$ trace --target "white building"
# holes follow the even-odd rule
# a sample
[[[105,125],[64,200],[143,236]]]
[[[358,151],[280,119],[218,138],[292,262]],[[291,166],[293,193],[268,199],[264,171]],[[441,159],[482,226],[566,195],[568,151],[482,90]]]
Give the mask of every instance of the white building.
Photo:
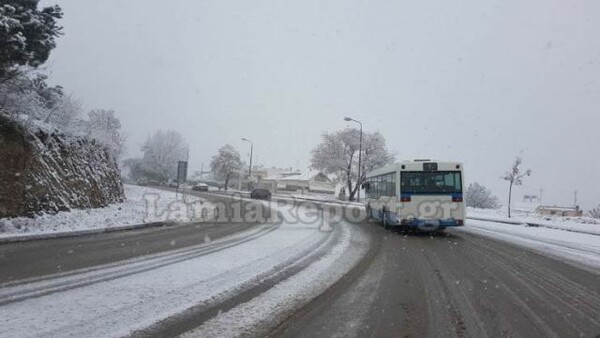
[[[332,180],[326,175],[321,172],[315,171],[308,171],[303,173],[284,173],[277,175],[269,176],[258,182],[258,187],[268,189],[272,192],[277,193],[317,194],[327,194],[334,195],[336,187]]]

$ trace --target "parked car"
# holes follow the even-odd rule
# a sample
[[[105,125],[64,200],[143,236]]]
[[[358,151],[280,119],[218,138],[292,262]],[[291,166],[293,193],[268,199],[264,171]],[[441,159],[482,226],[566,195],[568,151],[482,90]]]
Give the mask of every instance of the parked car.
[[[197,191],[208,191],[209,189],[208,185],[204,183],[198,183],[192,187],[192,190]]]
[[[161,182],[155,179],[150,179],[147,181],[147,185],[152,186],[160,186],[161,184]]]
[[[269,190],[265,189],[258,188],[252,190],[250,196],[253,199],[271,200],[271,193]]]
[[[203,183],[206,183],[209,187],[213,187],[219,189],[219,190],[223,188],[224,187],[223,183],[221,183],[214,181],[206,181]]]
[[[177,180],[172,179],[168,181],[168,187],[177,188],[179,185]]]

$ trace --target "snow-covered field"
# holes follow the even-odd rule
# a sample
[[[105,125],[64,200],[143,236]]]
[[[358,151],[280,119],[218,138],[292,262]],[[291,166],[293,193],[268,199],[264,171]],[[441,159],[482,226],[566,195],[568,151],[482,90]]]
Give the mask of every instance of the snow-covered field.
[[[60,212],[54,215],[46,214],[32,218],[24,217],[0,219],[0,238],[15,237],[24,237],[45,234],[54,234],[99,229],[125,227],[139,224],[163,221],[175,222],[198,221],[209,218],[212,212],[212,207],[210,203],[201,198],[193,196],[187,196],[185,204],[181,199],[177,200],[174,192],[132,185],[124,185],[126,201],[103,208],[80,210],[76,209],[66,212]]]
[[[348,271],[367,250],[367,237],[359,230],[351,229],[352,225],[342,222],[331,231],[320,231],[321,219],[309,224],[284,221],[280,226],[264,225],[262,229],[236,235],[239,239],[252,238],[233,246],[199,255],[185,260],[139,273],[2,305],[1,337],[25,337],[32,336],[55,337],[107,337],[127,335],[136,330],[145,329],[162,320],[180,314],[193,307],[206,307],[213,306],[306,260],[308,265],[298,273],[284,280],[265,293],[246,303],[241,303],[207,322],[192,334],[202,336],[225,336],[243,333],[258,326],[272,325],[276,319],[304,304]],[[30,284],[11,286],[0,289],[0,301],[7,297],[29,292],[33,289],[46,287],[46,280]],[[59,284],[82,278],[82,274],[60,277]],[[112,269],[128,268],[126,264],[94,272],[98,274],[112,273]],[[202,244],[219,247],[219,241]]]

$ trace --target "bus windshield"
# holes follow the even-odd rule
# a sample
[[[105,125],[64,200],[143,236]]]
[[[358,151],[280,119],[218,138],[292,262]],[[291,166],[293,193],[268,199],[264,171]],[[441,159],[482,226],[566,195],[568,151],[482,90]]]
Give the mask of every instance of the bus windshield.
[[[401,194],[443,194],[462,193],[461,173],[458,171],[438,171],[434,172],[418,171],[412,172],[401,172]]]

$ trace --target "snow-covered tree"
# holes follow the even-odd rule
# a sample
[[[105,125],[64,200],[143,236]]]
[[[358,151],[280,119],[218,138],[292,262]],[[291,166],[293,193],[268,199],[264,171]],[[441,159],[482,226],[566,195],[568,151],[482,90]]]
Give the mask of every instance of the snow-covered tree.
[[[239,152],[231,145],[227,144],[219,149],[218,153],[212,157],[211,165],[211,170],[216,178],[225,181],[225,185],[224,189],[227,190],[230,179],[239,176],[242,168],[241,158]]]
[[[323,133],[321,142],[312,152],[311,167],[327,174],[331,174],[336,176],[337,180],[345,184],[350,200],[354,200],[356,194],[359,188],[366,177],[367,172],[390,163],[394,161],[394,156],[388,152],[384,137],[378,132],[370,133],[364,132],[363,137],[361,165],[361,178],[358,177],[358,167],[360,130],[352,128],[348,128],[343,130],[331,133]]]
[[[476,182],[469,185],[466,191],[466,205],[470,207],[485,209],[497,209],[500,205],[498,198],[495,196],[493,196],[491,190],[484,186]]]
[[[520,157],[516,157],[511,169],[504,174],[504,175],[500,178],[509,182],[508,208],[508,217],[511,218],[511,204],[512,190],[513,186],[518,186],[522,185],[522,181],[525,176],[531,176],[532,171],[529,169],[523,171],[520,167],[522,163],[522,159]]]
[[[20,114],[25,114],[40,120],[47,116],[47,110],[44,105],[42,99],[34,89],[31,79],[24,75],[20,75],[0,82],[0,111],[14,118],[16,116]]]
[[[51,110],[57,107],[64,95],[63,88],[62,86],[49,86],[47,82],[48,77],[44,74],[36,74],[31,80],[31,85],[33,90],[40,97],[40,101],[47,109]]]
[[[600,219],[600,205],[594,208],[589,211],[589,215],[593,218]]]
[[[83,102],[71,95],[64,95],[58,101],[52,111],[47,117],[45,121],[50,124],[68,133],[77,135],[85,133],[85,130],[88,122],[83,120]]]
[[[19,67],[27,66],[35,68],[44,63],[48,58],[52,49],[56,46],[55,40],[61,33],[61,27],[58,26],[57,21],[63,14],[61,8],[57,5],[37,9],[39,0],[2,0],[0,4],[0,56],[0,82],[19,74]]]
[[[121,130],[121,124],[119,120],[115,115],[114,110],[97,109],[90,111],[88,115],[87,127],[88,136],[99,141],[102,144],[106,146],[117,159],[122,155],[124,148],[126,139]]]
[[[142,146],[143,156],[142,163],[145,176],[149,178],[161,181],[165,181],[176,176],[177,166],[178,161],[188,160],[188,146],[182,135],[175,131],[171,130],[163,131],[158,129],[155,133],[148,137]]]

